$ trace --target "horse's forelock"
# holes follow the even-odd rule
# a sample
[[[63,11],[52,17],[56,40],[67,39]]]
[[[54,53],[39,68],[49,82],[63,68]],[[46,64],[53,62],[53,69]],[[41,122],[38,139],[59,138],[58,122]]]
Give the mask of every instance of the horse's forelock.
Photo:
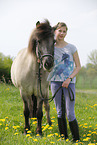
[[[36,29],[36,36],[39,37],[37,38],[41,40],[44,39],[48,38],[53,36],[53,30],[51,26],[50,25],[49,21],[47,19],[46,22],[42,23],[39,24]]]
[[[38,24],[32,33],[30,37],[28,46],[28,50],[30,53],[34,53],[35,55],[36,51],[35,53],[36,49],[36,41],[37,39],[42,40],[44,40],[50,37],[53,37],[54,36],[54,32],[52,26],[51,28],[50,24],[48,20],[45,20],[45,22],[41,23]]]

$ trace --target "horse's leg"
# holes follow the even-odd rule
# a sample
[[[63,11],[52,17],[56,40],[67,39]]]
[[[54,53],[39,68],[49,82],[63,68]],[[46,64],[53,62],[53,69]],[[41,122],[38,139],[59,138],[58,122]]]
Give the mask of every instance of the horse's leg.
[[[36,114],[37,116],[37,126],[36,133],[42,135],[42,127],[41,129],[42,123],[43,112],[42,109],[43,101],[38,98],[37,106],[37,110]]]
[[[30,130],[29,117],[30,113],[28,103],[28,99],[24,97],[22,97],[24,106],[24,113],[25,121],[25,125],[24,129],[25,129],[24,133],[27,133],[27,129]]]
[[[34,93],[29,100],[29,104],[30,116],[29,117],[31,118],[36,117],[37,104],[37,99],[35,95],[34,97]]]
[[[32,118],[33,118],[33,104],[32,95],[31,98],[29,100],[29,109],[30,113],[29,117]]]
[[[33,117],[36,117],[37,105],[37,100],[36,96],[32,95],[33,107],[32,109]]]
[[[52,123],[50,117],[50,106],[48,100],[45,100],[44,103],[44,107],[46,112],[47,122],[48,123],[50,124],[48,125],[52,125]]]

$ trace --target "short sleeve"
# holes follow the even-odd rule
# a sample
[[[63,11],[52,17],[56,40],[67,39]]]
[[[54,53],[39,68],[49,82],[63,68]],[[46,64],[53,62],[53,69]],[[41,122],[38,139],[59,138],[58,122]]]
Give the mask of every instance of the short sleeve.
[[[71,50],[72,56],[77,50],[76,46],[75,46],[71,44]]]

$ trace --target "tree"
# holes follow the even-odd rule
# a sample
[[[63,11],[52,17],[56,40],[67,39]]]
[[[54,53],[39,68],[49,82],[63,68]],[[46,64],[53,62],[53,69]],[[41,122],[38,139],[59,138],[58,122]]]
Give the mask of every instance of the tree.
[[[97,50],[93,50],[88,57],[89,63],[87,64],[87,68],[88,70],[92,75],[96,75],[97,77]]]
[[[88,55],[89,63],[91,63],[92,65],[96,65],[97,67],[97,50],[92,50],[89,56]]]
[[[3,80],[5,82],[9,82],[10,78],[10,71],[13,60],[12,59],[10,56],[4,56],[1,52],[0,55],[0,80],[2,81]]]

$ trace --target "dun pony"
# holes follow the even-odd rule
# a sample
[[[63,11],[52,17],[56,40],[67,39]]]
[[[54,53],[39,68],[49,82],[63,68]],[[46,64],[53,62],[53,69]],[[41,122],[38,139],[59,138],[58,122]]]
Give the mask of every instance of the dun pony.
[[[33,31],[30,37],[28,45],[28,48],[25,48],[20,51],[17,56],[13,62],[11,69],[11,78],[14,85],[19,88],[21,97],[22,97],[23,102],[24,106],[24,111],[25,125],[24,130],[25,128],[25,133],[27,133],[26,130],[28,129],[30,130],[29,118],[32,117],[37,117],[37,126],[36,133],[40,134],[41,136],[42,132],[42,129],[41,129],[43,113],[42,109],[43,103],[44,101],[44,105],[46,112],[47,117],[47,121],[51,126],[51,121],[49,111],[50,111],[50,107],[47,99],[49,96],[49,84],[47,81],[47,77],[49,72],[53,66],[53,62],[54,62],[53,58],[54,54],[54,33],[53,29],[50,25],[49,21],[47,20],[43,21],[45,22],[40,23],[39,20],[36,24],[36,28]],[[39,72],[39,68],[40,66],[41,74],[41,87],[43,98],[47,98],[42,100],[38,80],[39,79],[37,73]]]

